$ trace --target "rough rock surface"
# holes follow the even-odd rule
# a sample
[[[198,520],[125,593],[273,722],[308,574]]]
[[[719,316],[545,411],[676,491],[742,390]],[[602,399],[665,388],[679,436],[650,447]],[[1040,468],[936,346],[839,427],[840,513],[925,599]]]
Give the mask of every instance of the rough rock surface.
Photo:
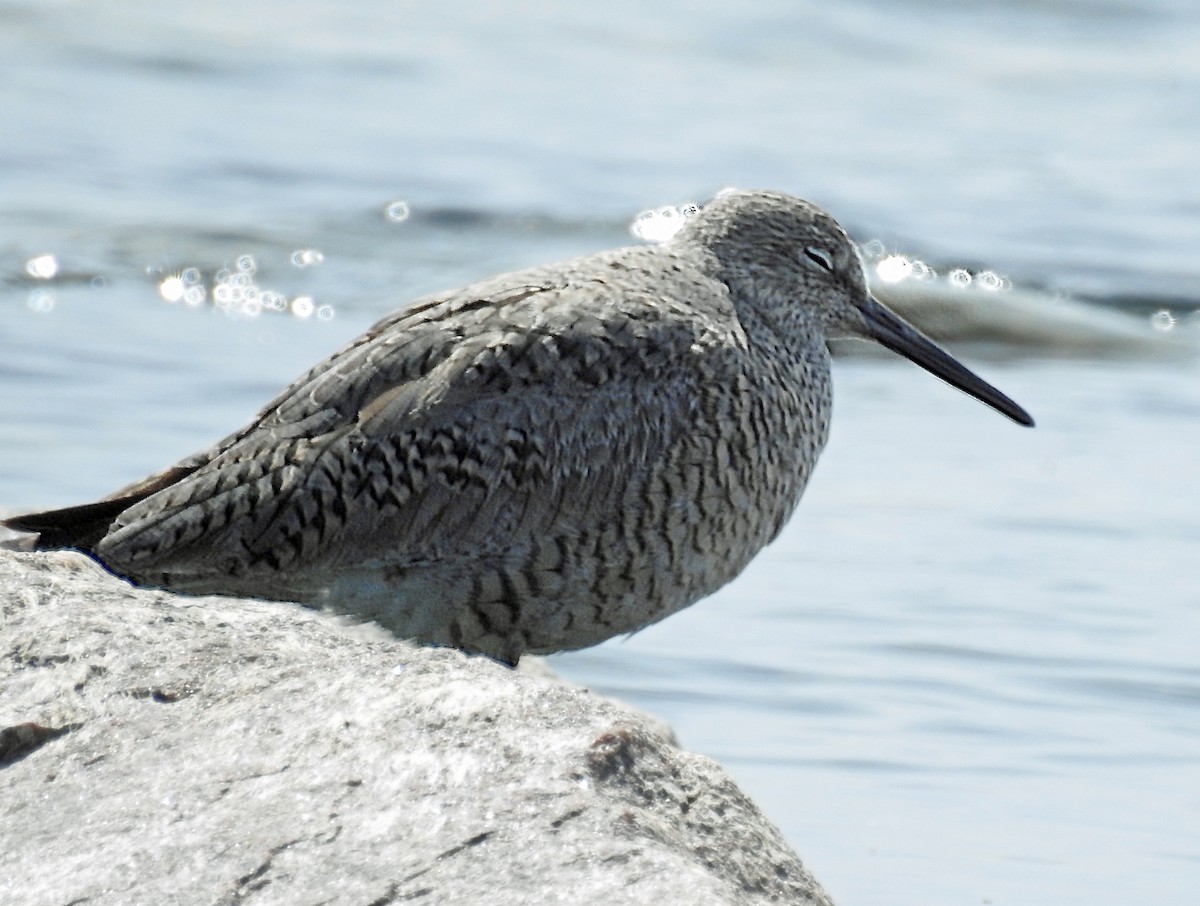
[[[712,761],[683,751],[646,717],[579,688],[448,650],[421,649],[333,616],[284,604],[217,598],[186,598],[128,587],[79,555],[0,552],[0,901],[9,904],[387,904],[392,903],[829,904],[827,897],[777,831]]]

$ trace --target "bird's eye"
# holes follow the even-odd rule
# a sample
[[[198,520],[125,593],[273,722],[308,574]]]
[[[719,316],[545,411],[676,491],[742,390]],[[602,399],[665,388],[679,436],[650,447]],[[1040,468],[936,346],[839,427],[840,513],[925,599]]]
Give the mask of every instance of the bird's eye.
[[[821,248],[815,247],[805,247],[803,251],[806,257],[813,262],[826,271],[832,273],[833,271],[833,265],[831,257],[828,252]]]

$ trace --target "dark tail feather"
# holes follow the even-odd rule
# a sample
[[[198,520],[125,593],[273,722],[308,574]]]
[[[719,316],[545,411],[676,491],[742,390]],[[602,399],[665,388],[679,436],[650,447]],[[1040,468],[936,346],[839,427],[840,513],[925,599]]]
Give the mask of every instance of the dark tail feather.
[[[35,533],[39,536],[34,545],[37,550],[72,548],[90,552],[106,533],[118,515],[139,499],[126,497],[88,504],[12,517],[2,520],[3,526],[22,532]]]
[[[38,534],[33,549],[40,550],[71,548],[91,553],[96,545],[106,534],[120,513],[137,503],[195,471],[197,466],[193,461],[182,465],[171,467],[137,482],[98,502],[59,509],[16,516],[0,520],[0,524],[16,531]]]

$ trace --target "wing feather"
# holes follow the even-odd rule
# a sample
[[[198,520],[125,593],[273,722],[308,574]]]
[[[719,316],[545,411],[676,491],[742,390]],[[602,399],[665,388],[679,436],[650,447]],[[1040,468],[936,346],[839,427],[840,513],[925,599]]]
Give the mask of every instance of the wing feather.
[[[340,562],[414,562],[510,545],[513,538],[586,521],[611,502],[617,473],[635,473],[687,431],[696,404],[698,355],[728,340],[712,322],[675,316],[671,305],[630,287],[595,278],[564,285],[545,282],[482,284],[391,316],[300,378],[268,405],[251,425],[189,461],[190,473],[123,512],[96,551],[114,570],[134,576],[218,572],[234,575],[284,568],[337,568]]]

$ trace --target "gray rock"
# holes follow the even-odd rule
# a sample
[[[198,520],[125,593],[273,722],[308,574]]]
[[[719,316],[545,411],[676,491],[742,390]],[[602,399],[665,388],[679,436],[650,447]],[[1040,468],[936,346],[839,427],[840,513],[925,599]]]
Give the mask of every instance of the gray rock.
[[[9,904],[387,904],[391,903],[828,904],[830,900],[774,828],[711,760],[683,751],[646,717],[588,691],[451,650],[418,648],[341,618],[285,604],[223,598],[184,598],[121,584],[81,555],[0,552],[0,652],[0,901]]]

